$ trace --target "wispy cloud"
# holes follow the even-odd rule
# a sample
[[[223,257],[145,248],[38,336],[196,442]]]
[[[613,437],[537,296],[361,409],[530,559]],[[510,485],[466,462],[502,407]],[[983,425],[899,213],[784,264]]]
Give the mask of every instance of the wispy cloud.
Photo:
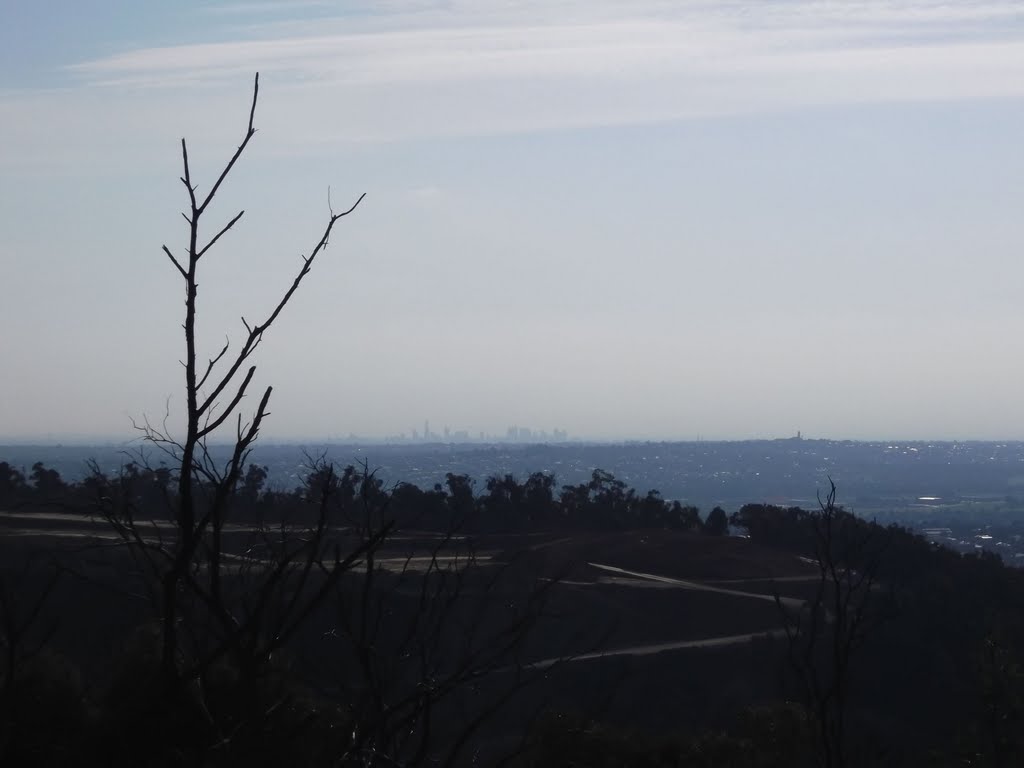
[[[673,1],[640,0],[627,4],[607,0],[397,1],[361,6],[345,3],[344,12],[308,21],[299,10],[269,24],[241,24],[220,42],[130,50],[70,66],[74,95],[42,95],[35,99],[0,95],[0,111],[23,128],[0,128],[0,140],[14,132],[31,145],[34,121],[72,109],[86,132],[90,124],[113,132],[98,138],[120,144],[125,125],[161,127],[173,114],[180,131],[183,94],[205,115],[218,116],[226,93],[259,69],[277,91],[263,118],[295,147],[320,147],[329,142],[380,141],[440,135],[490,134],[686,119],[703,116],[797,109],[821,105],[1024,97],[1024,6],[1017,2],[846,0]],[[286,3],[232,3],[219,9],[251,20],[260,8],[282,12]],[[108,116],[131,111],[121,122]]]
[[[1020,4],[967,2],[770,2],[635,2],[624,12],[620,4],[559,2],[544,4],[522,0],[508,3],[391,3],[391,11],[367,16],[320,19],[311,25],[291,22],[286,35],[275,24],[263,28],[261,38],[135,50],[75,65],[69,69],[90,84],[155,86],[223,80],[258,68],[288,75],[297,80],[363,84],[426,83],[493,79],[576,78],[663,79],[675,76],[718,76],[765,70],[799,73],[830,62],[830,69],[862,70],[861,57],[878,56],[898,75],[901,62],[915,68],[948,55],[963,64],[974,63],[979,46],[992,48],[996,59],[1007,65],[1006,51],[1024,40],[1024,8]],[[937,65],[936,76],[945,76],[949,68]]]

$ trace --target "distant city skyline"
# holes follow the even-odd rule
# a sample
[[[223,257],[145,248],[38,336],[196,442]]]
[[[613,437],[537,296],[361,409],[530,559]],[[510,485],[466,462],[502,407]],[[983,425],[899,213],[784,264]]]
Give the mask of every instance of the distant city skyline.
[[[701,434],[675,437],[647,437],[627,434],[598,436],[570,434],[567,430],[550,430],[510,427],[503,433],[465,430],[431,431],[429,439],[425,439],[422,433],[414,428],[407,433],[381,434],[359,434],[352,432],[331,432],[320,434],[262,437],[260,442],[270,445],[393,445],[497,445],[507,443],[521,446],[532,445],[586,444],[593,445],[726,443],[733,444],[798,440],[807,442],[912,445],[951,445],[959,443],[978,443],[998,445],[1023,444],[1024,438],[981,438],[882,436],[858,438],[840,435],[804,435],[801,430],[791,434],[720,437]],[[66,446],[129,446],[144,447],[145,443],[139,434],[126,434],[93,435],[55,434],[24,436],[13,435],[0,438],[0,445],[53,447]],[[210,442],[213,446],[228,446],[233,444],[228,436]],[[512,429],[518,430],[513,437]]]
[[[0,307],[0,441],[132,439],[132,418],[182,423],[182,286],[160,246],[182,247],[181,137],[187,137],[197,185],[207,190],[245,131],[255,71],[262,75],[254,138],[207,215],[211,230],[244,208],[245,216],[201,264],[198,356],[204,361],[245,332],[239,319],[267,313],[317,239],[330,211],[368,193],[356,214],[340,222],[322,259],[257,351],[254,387],[274,386],[263,440],[323,439],[326,435],[411,436],[429,414],[433,430],[502,436],[512,424],[593,440],[787,437],[795,433],[856,439],[1010,439],[1024,437],[1021,286],[1024,282],[1024,3],[930,0],[545,1],[335,0],[285,2],[10,0],[0,15],[0,253],[5,291]]]

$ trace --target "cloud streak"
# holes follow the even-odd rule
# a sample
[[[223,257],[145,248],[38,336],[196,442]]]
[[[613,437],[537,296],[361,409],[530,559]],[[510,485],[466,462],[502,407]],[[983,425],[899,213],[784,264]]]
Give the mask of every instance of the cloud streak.
[[[377,16],[318,20],[313,35],[305,25],[291,27],[286,34],[274,34],[276,26],[264,27],[262,38],[136,50],[74,65],[69,69],[89,83],[148,86],[221,79],[258,67],[285,72],[298,79],[382,84],[523,77],[604,76],[614,72],[639,77],[669,76],[678,73],[714,74],[759,66],[774,58],[785,64],[795,53],[822,56],[856,50],[869,52],[904,47],[956,51],[960,45],[998,45],[1010,40],[1024,41],[1024,27],[1011,34],[1012,22],[1024,22],[1024,11],[1018,5],[921,3],[898,5],[858,2],[824,4],[815,2],[706,5],[688,2],[667,7],[659,3],[633,3],[627,16],[599,2],[570,14],[573,4],[555,3],[551,14],[528,14],[533,3],[513,3],[488,13],[460,9],[417,14],[407,10]]]
[[[321,151],[328,144],[406,140],[442,136],[491,135],[683,120],[721,115],[752,114],[834,105],[1019,98],[1024,95],[1024,7],[1017,3],[922,0],[902,3],[861,0],[841,2],[665,2],[642,0],[627,5],[597,0],[589,2],[455,2],[398,2],[346,8],[348,13],[311,20],[296,18],[253,26],[238,25],[219,42],[130,50],[70,66],[68,89],[32,93],[0,91],[0,140],[21,150],[6,157],[7,165],[52,157],[53,148],[42,144],[62,122],[76,122],[82,143],[128,151],[142,133],[158,138],[168,124],[190,131],[181,114],[205,114],[204,131],[229,119],[224,97],[258,69],[276,94],[263,113],[264,124],[295,151]]]

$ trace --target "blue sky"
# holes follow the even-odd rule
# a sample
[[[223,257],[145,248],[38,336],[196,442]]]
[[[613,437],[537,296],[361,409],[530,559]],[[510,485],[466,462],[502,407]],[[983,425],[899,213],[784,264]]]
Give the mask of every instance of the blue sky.
[[[598,438],[829,436],[859,438],[1023,438],[1021,298],[1024,244],[1024,6],[1011,2],[737,1],[392,0],[385,2],[6,3],[0,16],[0,261],[4,266],[4,375],[0,377],[0,439],[130,438],[130,417],[180,413],[181,287],[159,247],[182,243],[179,138],[186,135],[200,184],[214,176],[243,135],[254,71],[262,73],[256,136],[210,217],[247,216],[204,268],[200,320],[205,354],[242,330],[238,317],[267,310],[325,224],[328,185],[336,205],[368,192],[260,352],[258,380],[276,386],[268,438],[398,434],[423,424],[501,434],[510,423]]]

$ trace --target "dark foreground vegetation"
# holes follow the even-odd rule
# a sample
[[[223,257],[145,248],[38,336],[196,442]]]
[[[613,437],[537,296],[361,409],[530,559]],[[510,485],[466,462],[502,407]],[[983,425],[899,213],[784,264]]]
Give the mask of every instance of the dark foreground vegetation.
[[[988,554],[962,557],[897,527],[882,527],[843,512],[828,496],[817,511],[755,505],[708,514],[629,489],[607,473],[595,472],[590,484],[559,487],[549,475],[492,478],[480,489],[460,475],[429,491],[405,484],[386,489],[367,469],[313,462],[306,486],[289,493],[266,491],[262,467],[248,465],[215,546],[211,530],[179,586],[173,666],[163,666],[165,605],[158,576],[162,561],[177,552],[174,472],[128,463],[117,478],[96,474],[70,485],[40,464],[26,475],[0,462],[0,509],[6,510],[0,554],[0,684],[2,765],[424,765],[447,764],[706,766],[831,765],[1018,765],[1022,760],[1020,648],[1024,647],[1024,574]],[[633,653],[667,643],[747,635],[741,642]],[[214,502],[215,484],[198,483],[199,513]],[[676,582],[718,590],[674,589]]]
[[[0,462],[0,766],[336,766],[340,768],[459,765],[568,766],[1010,766],[1024,764],[1020,657],[1024,644],[1024,572],[1005,567],[997,555],[957,555],[895,526],[884,527],[849,514],[836,504],[834,486],[814,510],[754,505],[708,513],[634,489],[598,469],[587,482],[561,486],[548,474],[493,477],[479,488],[459,474],[428,490],[409,484],[385,486],[366,465],[343,469],[311,456],[305,486],[290,493],[266,490],[266,469],[249,462],[272,392],[252,397],[253,353],[328,245],[334,226],[358,206],[335,212],[277,304],[259,321],[246,320],[237,350],[228,342],[204,362],[196,329],[199,263],[243,215],[206,230],[203,216],[255,133],[256,80],[244,140],[204,194],[193,180],[186,143],[181,143],[188,243],[181,252],[163,247],[184,292],[184,424],[138,424],[144,450],[112,477],[98,469],[73,485],[40,463],[27,472]],[[242,401],[256,403],[248,418],[238,412]]]

